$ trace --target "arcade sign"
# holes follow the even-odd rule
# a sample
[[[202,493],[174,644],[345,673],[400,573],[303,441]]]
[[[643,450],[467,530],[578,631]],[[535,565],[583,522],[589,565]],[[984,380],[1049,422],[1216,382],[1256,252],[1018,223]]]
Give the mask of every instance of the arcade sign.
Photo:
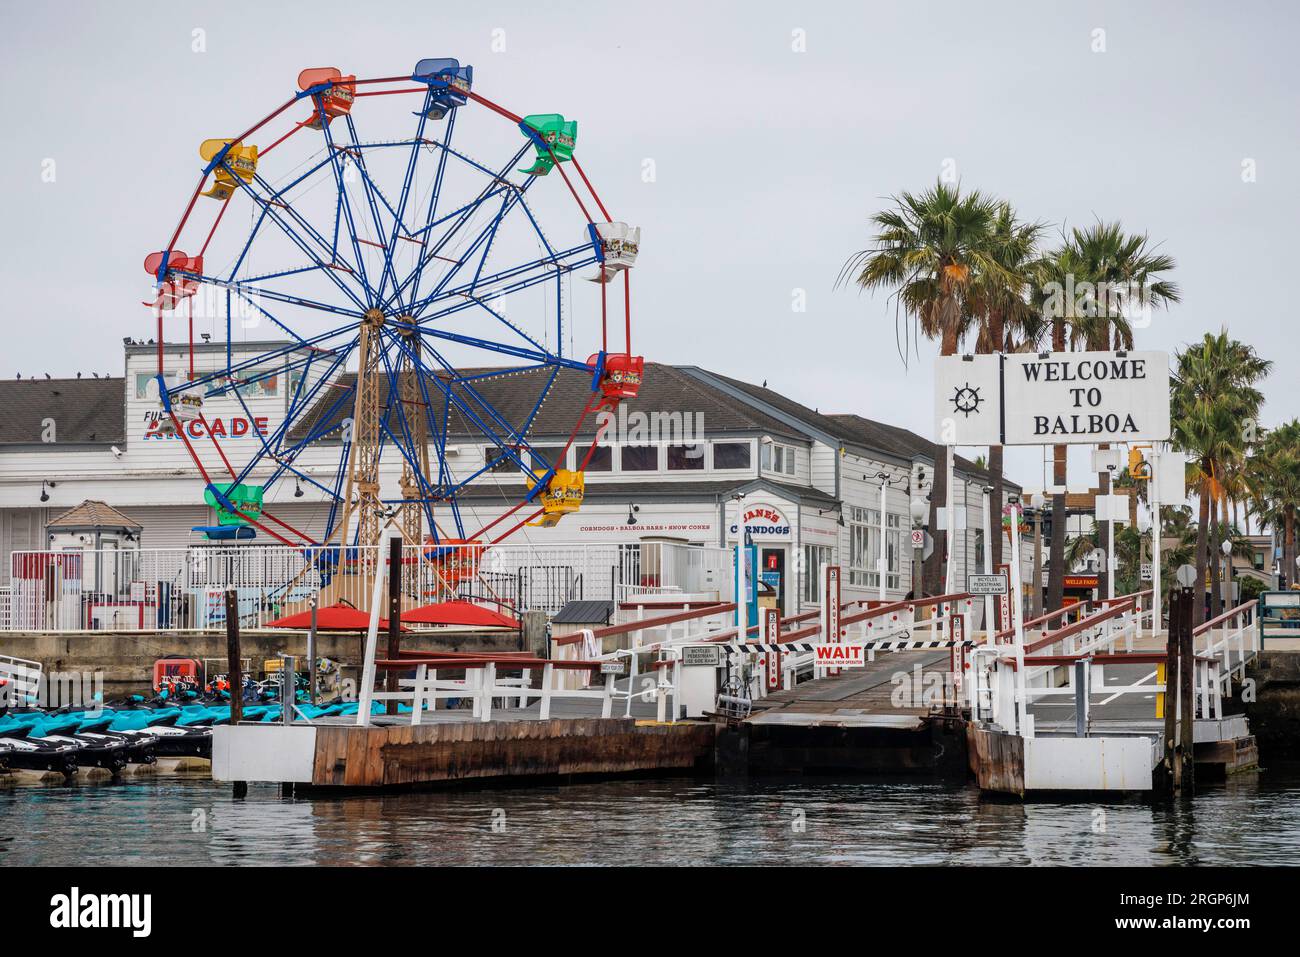
[[[940,357],[936,364],[935,420],[937,441],[946,445],[1037,445],[1123,443],[1138,441],[1166,441],[1170,435],[1169,357],[1165,352],[1093,352]]]
[[[267,436],[269,427],[269,418],[265,416],[216,416],[204,419],[194,419],[180,422],[189,438],[197,439],[211,435],[214,439],[241,438],[248,436]],[[143,438],[147,440],[158,439],[175,439],[178,435],[174,432],[167,434],[160,428],[165,414],[152,411],[145,413],[146,430]]]

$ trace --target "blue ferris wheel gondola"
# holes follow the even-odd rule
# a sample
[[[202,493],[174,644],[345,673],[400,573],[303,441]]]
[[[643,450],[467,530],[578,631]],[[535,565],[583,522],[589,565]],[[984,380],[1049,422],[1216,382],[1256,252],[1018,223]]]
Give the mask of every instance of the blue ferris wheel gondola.
[[[412,73],[412,80],[430,85],[430,95],[424,114],[429,119],[442,119],[449,111],[468,104],[468,93],[472,90],[473,67],[469,65],[461,66],[455,58],[427,58],[419,61]]]

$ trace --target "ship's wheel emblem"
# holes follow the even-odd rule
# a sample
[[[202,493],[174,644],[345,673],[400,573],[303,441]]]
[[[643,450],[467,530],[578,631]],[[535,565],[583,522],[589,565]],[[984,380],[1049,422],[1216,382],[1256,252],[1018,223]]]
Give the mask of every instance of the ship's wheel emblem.
[[[962,387],[956,387],[952,401],[955,411],[963,413],[967,417],[973,413],[978,413],[980,404],[984,401],[979,394],[979,387],[972,387],[968,382]]]

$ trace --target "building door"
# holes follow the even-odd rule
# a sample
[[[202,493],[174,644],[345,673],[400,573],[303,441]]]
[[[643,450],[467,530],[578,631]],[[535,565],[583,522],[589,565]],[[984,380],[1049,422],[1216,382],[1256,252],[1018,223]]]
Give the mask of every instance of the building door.
[[[786,549],[782,547],[765,547],[761,549],[760,562],[760,582],[769,586],[775,594],[775,607],[785,616],[786,570]],[[760,607],[764,606],[762,593],[760,593]],[[762,589],[763,593],[767,593],[767,589]]]

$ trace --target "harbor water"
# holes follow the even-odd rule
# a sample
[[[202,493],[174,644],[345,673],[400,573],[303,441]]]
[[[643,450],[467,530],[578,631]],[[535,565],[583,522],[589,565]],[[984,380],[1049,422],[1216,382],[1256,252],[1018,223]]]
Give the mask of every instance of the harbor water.
[[[1177,803],[1010,802],[982,799],[975,787],[950,784],[829,779],[717,781],[711,778],[667,778],[347,797],[281,797],[277,788],[252,786],[246,799],[233,800],[230,787],[178,776],[66,787],[20,786],[0,791],[0,865],[526,865],[729,865],[936,865],[955,864],[1136,866],[1287,864],[1300,863],[1300,767],[1287,767],[1204,787],[1192,801]]]

